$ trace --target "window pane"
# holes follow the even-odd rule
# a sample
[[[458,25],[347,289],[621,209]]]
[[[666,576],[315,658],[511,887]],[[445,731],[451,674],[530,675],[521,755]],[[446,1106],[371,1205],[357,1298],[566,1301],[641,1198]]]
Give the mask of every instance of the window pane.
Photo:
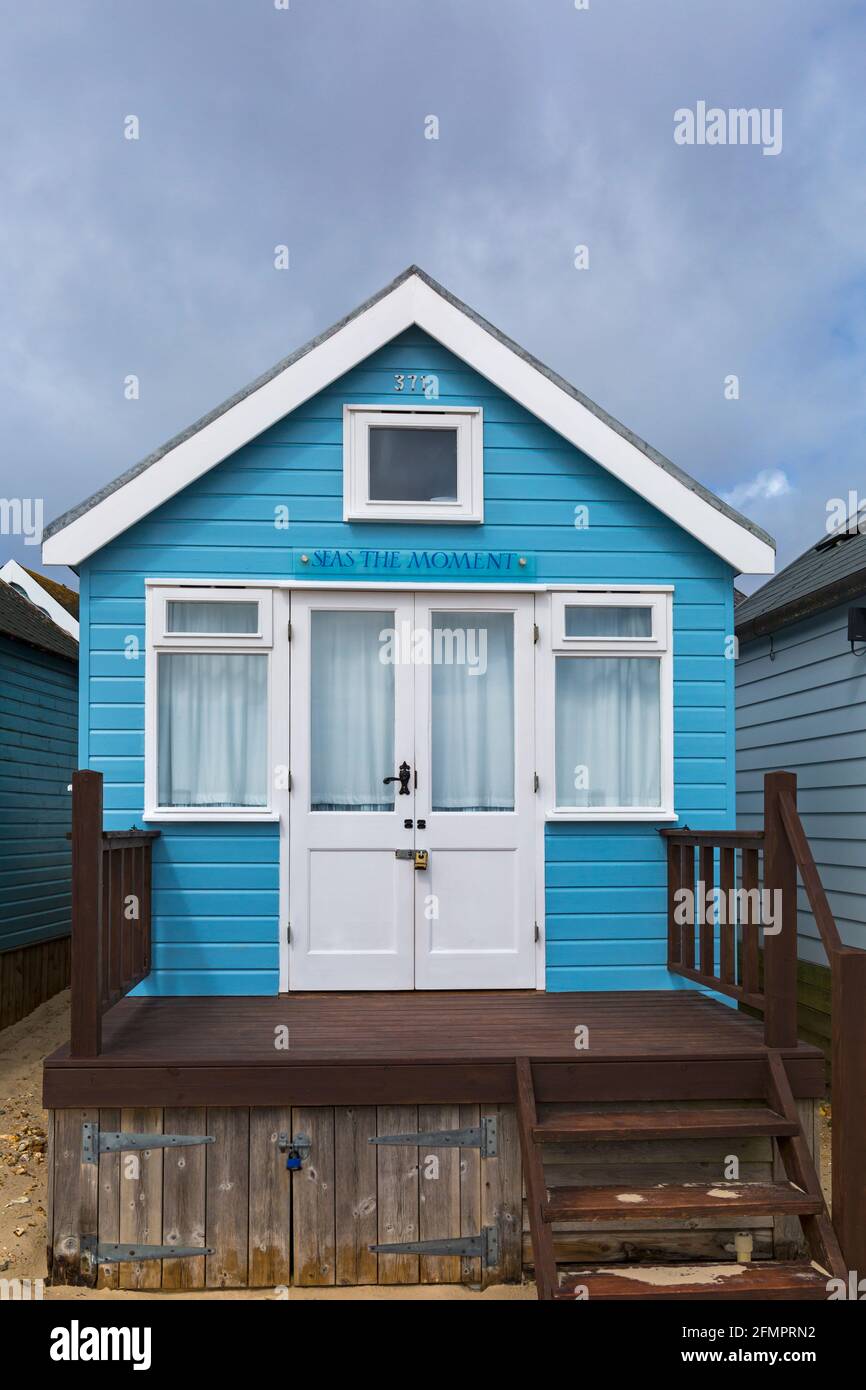
[[[166,605],[167,631],[173,633],[194,633],[240,635],[258,633],[258,601],[173,601],[169,600]]]
[[[371,501],[404,501],[457,502],[457,430],[446,428],[377,427],[369,429],[369,497]]]
[[[394,611],[313,611],[311,648],[312,668],[311,700],[312,780],[311,806],[313,811],[393,811],[395,784],[383,785],[383,777],[396,775],[394,722],[395,718],[394,664],[384,659],[386,634],[395,630]]]
[[[434,811],[462,812],[510,811],[514,809],[514,660],[513,613],[442,612],[432,614],[431,674],[432,690],[432,807]]]
[[[267,656],[263,654],[201,654],[161,653],[158,658],[158,790],[160,806],[227,807],[264,806],[268,805],[267,743]]]
[[[617,638],[652,638],[652,609],[648,606],[565,605],[565,636],[584,638],[608,637]]]
[[[556,802],[560,808],[631,807],[654,807],[661,805],[660,661],[651,658],[563,657],[556,659]]]

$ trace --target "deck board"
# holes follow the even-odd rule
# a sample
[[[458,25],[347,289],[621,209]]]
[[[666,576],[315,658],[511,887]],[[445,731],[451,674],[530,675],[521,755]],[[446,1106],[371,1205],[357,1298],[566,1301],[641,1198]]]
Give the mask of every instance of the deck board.
[[[306,993],[281,996],[124,998],[104,1015],[102,1053],[93,1059],[71,1058],[66,1044],[45,1061],[45,1104],[50,1105],[97,1103],[151,1104],[158,1093],[162,1104],[279,1104],[349,1104],[502,1102],[513,1098],[513,1058],[523,1054],[538,1062],[540,1095],[550,1100],[599,1090],[600,1067],[633,1062],[636,1076],[650,1077],[658,1063],[677,1068],[687,1093],[724,1094],[723,1076],[738,1057],[747,1095],[764,1052],[762,1024],[695,990],[670,991],[573,993],[507,992]],[[802,1045],[793,1052],[792,1083],[799,1094],[817,1094],[821,1052]],[[576,1051],[573,1037],[577,1026],[588,1028],[589,1049]],[[289,1049],[275,1048],[277,1030],[289,1028]]]

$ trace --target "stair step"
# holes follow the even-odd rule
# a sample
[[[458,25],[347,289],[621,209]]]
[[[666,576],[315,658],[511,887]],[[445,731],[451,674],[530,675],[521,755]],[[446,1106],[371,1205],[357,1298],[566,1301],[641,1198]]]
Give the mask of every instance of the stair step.
[[[798,1133],[798,1125],[768,1108],[758,1106],[746,1108],[693,1109],[689,1110],[628,1112],[624,1111],[575,1112],[543,1120],[533,1126],[532,1136],[537,1144],[566,1143],[579,1140],[618,1141],[681,1138],[696,1139],[718,1137],[791,1136]]]
[[[719,1181],[714,1183],[660,1184],[649,1187],[563,1187],[550,1190],[542,1213],[546,1222],[565,1220],[596,1221],[615,1219],[629,1220],[680,1219],[714,1215],[722,1211],[745,1215],[778,1214],[813,1215],[823,1210],[822,1198],[805,1193],[793,1183]]]
[[[809,1262],[765,1262],[756,1263],[733,1263],[680,1266],[675,1265],[600,1267],[562,1272],[555,1298],[559,1300],[570,1300],[576,1297],[612,1301],[625,1301],[639,1299],[670,1300],[734,1300],[753,1299],[822,1301],[827,1299],[828,1275]]]

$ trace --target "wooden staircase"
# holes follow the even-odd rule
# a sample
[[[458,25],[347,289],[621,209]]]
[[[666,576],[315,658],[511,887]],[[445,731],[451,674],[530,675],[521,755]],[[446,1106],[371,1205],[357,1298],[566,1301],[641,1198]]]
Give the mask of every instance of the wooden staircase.
[[[690,1109],[575,1111],[539,1121],[530,1059],[520,1058],[516,1063],[518,1121],[539,1300],[598,1299],[624,1301],[638,1299],[825,1300],[829,1277],[847,1278],[847,1270],[829,1215],[780,1052],[767,1048],[760,1054],[766,1062],[765,1105],[721,1108],[717,1101]],[[622,1265],[566,1270],[558,1268],[552,1223],[559,1221],[643,1221],[666,1218],[680,1220],[734,1210],[746,1216],[785,1214],[799,1218],[812,1260],[653,1265]],[[755,1136],[771,1137],[777,1145],[786,1180],[777,1182],[699,1182],[632,1188],[595,1186],[548,1188],[544,1170],[545,1145],[591,1141],[622,1142],[729,1137],[733,1140]]]

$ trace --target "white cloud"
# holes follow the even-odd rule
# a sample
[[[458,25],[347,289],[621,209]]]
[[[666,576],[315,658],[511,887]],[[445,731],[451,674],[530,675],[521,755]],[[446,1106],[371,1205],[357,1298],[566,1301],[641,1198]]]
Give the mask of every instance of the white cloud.
[[[791,494],[792,487],[783,469],[763,469],[752,480],[741,483],[722,495],[724,500],[730,505],[738,509],[755,502],[768,501]]]

